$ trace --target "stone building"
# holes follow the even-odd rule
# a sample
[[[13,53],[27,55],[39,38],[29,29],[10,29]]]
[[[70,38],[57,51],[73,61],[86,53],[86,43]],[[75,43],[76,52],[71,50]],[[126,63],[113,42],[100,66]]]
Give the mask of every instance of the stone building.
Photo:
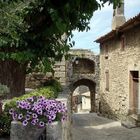
[[[140,120],[140,84],[139,79],[140,81],[140,14],[132,18],[125,22],[124,14],[123,5],[119,8],[115,8],[112,26],[112,31],[101,37],[96,40],[96,42],[100,43],[100,113],[110,118],[121,120],[125,120],[133,123],[137,125],[139,124]],[[119,23],[118,20],[122,20]]]

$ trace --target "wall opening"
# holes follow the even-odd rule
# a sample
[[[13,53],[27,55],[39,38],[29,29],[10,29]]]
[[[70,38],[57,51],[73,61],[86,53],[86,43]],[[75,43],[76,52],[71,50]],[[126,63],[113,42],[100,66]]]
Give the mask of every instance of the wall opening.
[[[88,87],[86,86],[78,86],[74,91],[72,97],[72,111],[73,113],[78,112],[90,112],[91,110],[91,102],[90,91]]]
[[[130,114],[137,114],[138,112],[138,98],[139,94],[138,96],[139,90],[139,72],[137,71],[130,71]]]
[[[72,84],[71,83],[70,89],[72,94],[71,95],[71,104],[72,102],[71,107],[73,108],[71,108],[73,113],[76,112],[94,112],[96,111],[95,98],[95,94],[96,94],[95,92],[96,84],[92,81],[88,79],[81,79],[77,81]]]

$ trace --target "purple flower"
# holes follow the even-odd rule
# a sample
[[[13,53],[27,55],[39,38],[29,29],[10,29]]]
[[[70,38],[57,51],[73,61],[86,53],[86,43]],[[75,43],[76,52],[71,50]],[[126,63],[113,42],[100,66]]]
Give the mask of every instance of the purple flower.
[[[44,100],[43,103],[45,106],[47,104],[47,100]]]
[[[48,120],[48,124],[51,124],[52,122],[52,120]]]
[[[12,115],[13,120],[17,120],[17,115],[18,114],[14,113]]]
[[[26,120],[30,120],[31,117],[28,113],[26,116]]]
[[[27,114],[32,115],[32,112],[28,111],[27,110]]]
[[[19,120],[22,121],[23,126],[25,126],[29,123],[32,123],[30,124],[38,126],[40,127],[44,127],[45,125],[45,123],[51,124],[56,118],[58,115],[58,119],[62,121],[66,120],[67,116],[66,117],[67,111],[67,110],[64,104],[59,101],[53,100],[49,100],[44,98],[46,97],[38,97],[34,96],[32,97],[22,101],[17,101],[17,107],[14,111],[14,109],[10,109],[9,112],[12,116],[14,121],[15,120]]]
[[[31,98],[27,98],[27,101],[32,102],[34,101],[33,97],[29,97]]]
[[[32,116],[33,118],[37,118],[38,117],[36,113],[33,113]]]
[[[9,112],[10,116],[11,115],[14,113],[14,109],[10,109]]]
[[[25,120],[22,122],[23,126],[27,126],[28,122],[29,121]]]
[[[19,114],[18,117],[19,121],[20,120],[23,118],[23,114]]]
[[[26,108],[28,110],[32,109],[31,108],[31,105],[27,105]]]
[[[39,120],[40,119],[35,119],[33,120],[37,123]]]
[[[40,127],[44,127],[45,125],[46,124],[42,121],[40,121],[39,124]]]
[[[32,125],[36,125],[36,123],[37,123],[35,119],[34,118],[31,122]]]
[[[37,112],[39,115],[42,115],[42,110],[40,109],[38,109]]]
[[[51,117],[51,120],[55,120],[56,116],[54,113]]]

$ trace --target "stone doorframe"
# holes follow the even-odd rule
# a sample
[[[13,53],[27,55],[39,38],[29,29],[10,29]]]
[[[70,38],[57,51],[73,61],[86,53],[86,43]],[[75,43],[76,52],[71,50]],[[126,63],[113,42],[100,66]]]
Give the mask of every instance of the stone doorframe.
[[[77,80],[73,82],[71,82],[71,85],[70,83],[69,88],[71,92],[70,91],[71,96],[70,94],[71,98],[71,112],[72,110],[72,98],[74,90],[79,86],[82,86],[83,85],[88,87],[90,92],[91,106],[91,111],[89,112],[96,112],[95,96],[96,92],[96,83],[93,81],[89,79],[83,79],[85,78]]]

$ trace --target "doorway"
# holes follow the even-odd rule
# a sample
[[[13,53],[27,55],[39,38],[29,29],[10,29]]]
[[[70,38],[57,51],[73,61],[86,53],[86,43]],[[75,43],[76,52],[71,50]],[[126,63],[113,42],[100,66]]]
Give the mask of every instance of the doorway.
[[[73,112],[78,112],[76,113],[81,112],[88,112],[88,114],[91,110],[91,102],[90,91],[88,87],[83,85],[81,86],[79,86],[74,90],[72,98],[72,108]]]
[[[133,114],[138,114],[138,99],[139,93],[138,95],[139,91],[139,71],[130,71],[130,113]]]

